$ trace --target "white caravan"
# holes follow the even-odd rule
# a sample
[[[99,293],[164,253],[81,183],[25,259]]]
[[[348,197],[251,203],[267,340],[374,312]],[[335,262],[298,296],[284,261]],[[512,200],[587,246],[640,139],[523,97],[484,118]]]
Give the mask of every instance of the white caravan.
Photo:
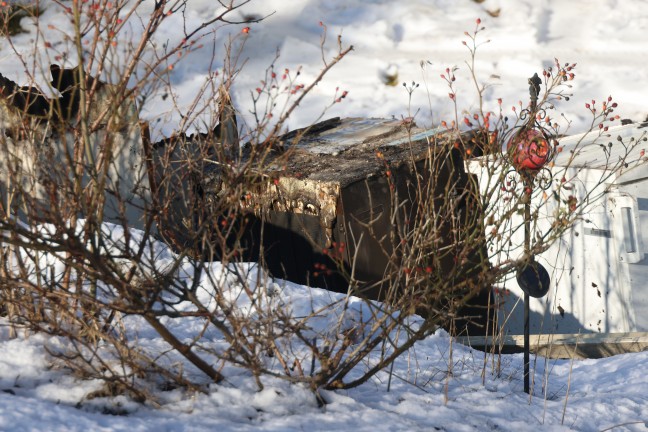
[[[535,242],[549,225],[558,221],[569,212],[579,212],[577,222],[536,259],[547,269],[551,277],[551,287],[547,296],[540,299],[530,298],[530,334],[570,334],[648,332],[648,230],[648,153],[648,122],[610,128],[607,132],[566,137],[559,141],[559,150],[547,170],[538,174],[539,179],[547,182],[548,188],[534,187],[531,197],[531,207],[534,215],[531,232]],[[486,233],[490,233],[497,217],[506,214],[507,220],[498,222],[499,236],[489,234],[492,250],[501,252],[490,260],[502,262],[520,257],[523,251],[524,233],[520,199],[506,200],[505,193],[488,204]],[[513,274],[496,289],[496,298],[500,302],[498,318],[506,334],[523,334],[523,294]],[[501,190],[511,187],[511,178],[515,176],[509,164],[495,161],[504,158],[500,155],[471,159],[466,162],[467,170],[478,178],[482,192],[493,189],[493,182],[503,182]],[[518,197],[523,186],[518,182]],[[508,229],[508,235],[500,235]]]

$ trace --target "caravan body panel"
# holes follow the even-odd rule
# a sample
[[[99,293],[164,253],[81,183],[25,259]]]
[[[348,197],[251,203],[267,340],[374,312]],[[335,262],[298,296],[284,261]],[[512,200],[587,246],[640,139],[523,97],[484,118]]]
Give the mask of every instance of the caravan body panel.
[[[648,331],[648,256],[644,253],[648,247],[648,166],[645,154],[648,148],[646,123],[610,128],[608,133],[573,136],[559,140],[560,151],[556,155],[547,176],[552,185],[545,191],[535,187],[531,196],[532,207],[538,211],[531,228],[533,234],[545,232],[556,221],[555,212],[564,210],[565,196],[554,193],[560,183],[569,185],[569,196],[585,206],[573,226],[536,258],[551,274],[551,289],[545,298],[530,300],[530,330],[531,334],[566,333],[612,333]],[[491,242],[492,250],[498,252],[490,259],[501,262],[520,258],[523,252],[524,237],[522,205],[500,200],[487,204],[487,215],[513,215],[499,227],[510,230],[510,244]],[[507,334],[522,334],[524,329],[523,314],[523,292],[516,283],[514,271],[496,289],[499,306],[499,321]],[[493,187],[493,181],[506,181],[507,163],[493,171],[494,157],[467,160],[467,169],[478,176],[482,193]],[[519,211],[510,212],[513,205],[519,205]]]

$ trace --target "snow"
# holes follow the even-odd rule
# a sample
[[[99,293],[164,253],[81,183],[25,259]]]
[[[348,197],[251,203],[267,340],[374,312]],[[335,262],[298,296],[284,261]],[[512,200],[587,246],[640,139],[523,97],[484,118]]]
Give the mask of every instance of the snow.
[[[466,63],[471,57],[462,42],[465,31],[473,32],[478,17],[486,28],[479,37],[491,41],[479,47],[475,64],[479,81],[493,85],[485,93],[486,108],[493,108],[500,97],[508,107],[528,98],[527,78],[553,63],[554,56],[562,62],[578,63],[572,99],[559,107],[572,122],[569,133],[585,132],[589,118],[584,102],[614,96],[621,117],[642,121],[648,113],[648,86],[647,1],[622,2],[613,0],[520,0],[515,2],[454,0],[412,0],[396,2],[387,0],[260,0],[247,5],[242,12],[269,17],[262,22],[249,24],[250,32],[241,36],[242,25],[219,29],[213,47],[207,37],[204,49],[189,54],[173,71],[172,82],[179,107],[187,107],[204,80],[215,48],[214,66],[221,69],[222,39],[231,34],[246,62],[233,87],[233,100],[245,121],[252,121],[250,96],[280,49],[276,70],[302,68],[301,83],[316,77],[322,67],[320,48],[321,22],[327,27],[326,57],[335,55],[335,35],[342,34],[344,44],[352,44],[355,50],[329,73],[290,118],[289,128],[303,127],[321,116],[324,108],[331,105],[324,116],[349,116],[397,118],[414,116],[418,124],[431,127],[455,116],[446,85],[438,76],[448,67],[457,66],[458,105],[460,110],[475,111],[477,100]],[[648,426],[648,352],[620,355],[606,359],[569,361],[532,358],[534,389],[531,398],[522,391],[522,354],[502,356],[499,372],[495,366],[497,359],[456,343],[442,330],[419,343],[396,361],[391,378],[386,370],[354,390],[322,391],[323,407],[305,387],[266,376],[261,392],[248,374],[233,368],[224,370],[228,379],[203,395],[175,390],[160,393],[161,407],[139,404],[124,397],[87,399],[88,394],[99,389],[99,382],[80,380],[52,361],[45,349],[63,348],[64,341],[36,333],[11,339],[5,320],[0,327],[0,430],[23,431],[252,431],[345,430],[362,431],[601,430],[623,424],[613,430],[646,430]],[[304,316],[338,301],[339,295],[282,281],[264,281],[277,293],[275,301],[291,307],[294,316]],[[156,98],[143,107],[148,119],[162,117],[157,134],[169,134],[180,119],[168,100]],[[67,46],[47,24],[65,27],[66,21],[53,1],[43,14],[40,28],[60,53]],[[0,50],[0,72],[19,83],[25,70],[5,44]],[[191,23],[199,23],[215,14],[212,0],[191,0],[184,17]],[[145,324],[133,318],[130,329],[148,349],[163,349],[163,344]],[[342,325],[348,328],[362,322],[367,304],[355,300]],[[308,324],[319,330],[336,325],[339,312],[333,308]],[[179,17],[161,30],[157,41],[180,40]],[[15,37],[16,48],[29,60],[32,33]],[[251,304],[231,280],[229,284],[242,311]],[[229,278],[228,269],[215,262],[209,269],[216,278]],[[173,331],[190,336],[196,331],[190,321]],[[337,89],[350,91],[347,98],[333,105]],[[410,99],[402,83],[420,83]],[[252,265],[245,269],[250,282],[260,277]],[[398,73],[395,86],[384,85],[385,77]],[[181,277],[194,277],[189,264],[180,270]],[[170,259],[170,251],[155,249],[160,259]],[[112,239],[119,244],[121,232],[113,226]],[[209,295],[211,287],[205,278],[201,295]],[[500,9],[498,18],[487,14]],[[367,366],[359,364],[356,376]]]
[[[523,392],[521,379],[522,355],[504,355],[499,376],[493,374],[491,358],[487,359],[485,384],[480,377],[484,368],[484,354],[455,343],[450,356],[451,339],[442,330],[433,336],[423,341],[396,362],[389,392],[387,371],[368,383],[353,390],[321,392],[327,404],[319,407],[313,394],[300,385],[291,385],[277,379],[264,378],[265,388],[260,391],[247,374],[229,376],[226,384],[212,386],[209,395],[184,394],[176,390],[160,396],[166,401],[160,409],[138,404],[123,398],[84,400],[82,396],[97,389],[97,383],[80,381],[60,370],[50,369],[43,346],[53,342],[39,335],[9,340],[5,331],[0,342],[0,429],[16,431],[30,430],[67,431],[99,430],[104,431],[163,431],[258,430],[268,431],[327,430],[385,431],[424,430],[469,431],[478,430],[575,430],[594,431],[622,423],[641,422],[622,430],[643,430],[648,411],[645,371],[648,366],[648,352],[621,355],[606,359],[578,361],[531,359],[535,370],[535,395],[531,398]],[[311,295],[316,299],[327,295],[312,289]],[[123,415],[110,415],[103,412],[118,413]]]

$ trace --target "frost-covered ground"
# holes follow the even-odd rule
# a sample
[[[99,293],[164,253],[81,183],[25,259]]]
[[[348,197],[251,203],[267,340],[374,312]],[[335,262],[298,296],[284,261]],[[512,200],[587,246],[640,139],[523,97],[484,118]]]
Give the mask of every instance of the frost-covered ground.
[[[642,121],[648,113],[648,35],[648,1],[590,0],[586,1],[522,0],[516,2],[456,0],[293,0],[258,0],[245,7],[246,13],[262,16],[277,11],[260,24],[251,24],[242,56],[248,60],[233,89],[234,101],[244,119],[249,120],[250,97],[279,48],[281,55],[275,66],[293,70],[302,65],[304,81],[317,75],[321,67],[320,42],[321,22],[327,26],[329,38],[326,52],[331,55],[337,33],[356,49],[331,72],[288,122],[291,129],[309,124],[332,102],[337,86],[350,94],[325,115],[397,117],[414,115],[422,126],[453,118],[447,89],[439,76],[447,67],[458,66],[459,108],[471,110],[477,106],[464,62],[469,59],[463,31],[472,31],[478,17],[486,28],[482,37],[492,41],[479,48],[476,67],[480,80],[493,85],[485,94],[487,107],[502,97],[506,107],[528,98],[526,79],[554,61],[578,63],[572,99],[559,107],[573,123],[571,133],[582,132],[587,124],[586,101],[614,96],[621,117]],[[450,355],[451,341],[443,331],[423,341],[395,364],[389,392],[387,372],[355,390],[323,393],[328,403],[320,409],[314,397],[301,387],[267,379],[261,393],[246,374],[229,376],[226,384],[211,388],[210,395],[188,395],[175,391],[163,396],[167,404],[156,410],[124,399],[85,401],[83,396],[97,388],[97,383],[78,381],[63,370],[51,369],[43,345],[57,343],[40,335],[9,340],[6,327],[0,327],[0,429],[11,431],[91,431],[334,430],[374,431],[419,430],[602,430],[615,425],[627,424],[614,430],[646,430],[648,418],[648,352],[623,355],[607,359],[567,362],[537,358],[535,394],[531,399],[522,391],[522,356],[503,356],[501,373],[495,376],[489,359],[483,384],[484,354],[455,344]],[[173,82],[181,104],[187,103],[202,81],[211,58],[211,46],[193,54],[175,70]],[[284,299],[303,305],[327,301],[331,293],[281,282]],[[7,45],[0,46],[0,73],[20,82],[21,66]],[[195,24],[213,15],[213,0],[190,0],[186,18]],[[171,107],[160,98],[143,107],[151,119]],[[55,6],[50,4],[42,18],[61,27]],[[401,82],[420,83],[410,102]],[[384,74],[398,70],[397,86],[384,85]],[[18,36],[17,45],[28,55],[30,34]],[[166,27],[159,40],[178,38],[177,29]],[[124,411],[125,417],[101,414],[104,409]],[[161,132],[170,132],[174,127],[172,116]],[[244,26],[222,30],[239,33]]]

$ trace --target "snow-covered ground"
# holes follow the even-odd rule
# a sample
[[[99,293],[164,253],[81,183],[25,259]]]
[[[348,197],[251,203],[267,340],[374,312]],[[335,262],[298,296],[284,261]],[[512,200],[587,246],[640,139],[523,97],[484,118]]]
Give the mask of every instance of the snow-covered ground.
[[[388,372],[353,390],[321,392],[327,404],[320,408],[313,394],[300,386],[264,377],[265,390],[259,392],[251,378],[245,374],[227,377],[227,383],[213,387],[208,395],[184,394],[174,391],[159,395],[167,403],[158,409],[140,405],[124,398],[83,400],[84,395],[98,389],[98,383],[79,381],[62,370],[51,370],[43,345],[53,342],[40,335],[10,340],[4,328],[0,334],[0,431],[267,431],[332,431],[483,431],[570,430],[597,431],[620,424],[631,424],[614,430],[645,431],[648,417],[648,382],[645,371],[648,366],[648,352],[628,354],[600,360],[558,361],[532,358],[535,375],[535,395],[531,398],[523,392],[521,355],[503,355],[500,376],[493,374],[492,358],[488,358],[484,385],[481,377],[484,366],[484,354],[454,343],[450,356],[450,338],[442,331],[423,341],[396,362],[388,391]],[[316,303],[329,295],[318,290],[309,290]],[[107,415],[105,411],[124,415]],[[291,288],[307,291],[304,287]]]
[[[276,12],[260,23],[251,25],[241,57],[248,60],[233,89],[234,102],[244,119],[250,119],[250,97],[279,48],[278,70],[302,68],[304,82],[317,75],[322,67],[320,49],[321,22],[328,27],[327,55],[334,52],[336,34],[355,48],[304,101],[288,122],[291,129],[309,124],[332,102],[337,88],[350,91],[348,97],[328,111],[326,116],[406,117],[416,114],[416,121],[425,127],[453,117],[447,86],[439,76],[448,67],[458,66],[457,81],[459,109],[474,110],[477,104],[465,62],[471,58],[462,42],[480,17],[486,29],[481,37],[491,41],[479,48],[476,63],[478,79],[493,85],[485,92],[487,107],[494,107],[500,97],[508,107],[528,98],[527,77],[558,60],[578,64],[572,99],[559,107],[572,122],[572,133],[584,131],[589,116],[584,102],[613,96],[619,104],[619,116],[642,121],[648,113],[648,1],[588,0],[521,0],[509,3],[502,0],[412,0],[396,2],[389,0],[260,0],[251,2],[243,11],[259,16]],[[84,395],[97,389],[97,383],[79,381],[62,369],[51,368],[43,345],[57,342],[40,335],[9,340],[6,326],[0,327],[0,429],[10,431],[201,431],[224,430],[310,431],[347,430],[364,431],[599,430],[621,425],[613,430],[647,430],[648,422],[648,352],[622,355],[606,359],[578,361],[534,360],[536,390],[531,398],[522,391],[522,355],[503,355],[500,375],[494,373],[490,358],[484,367],[484,354],[453,343],[443,331],[421,342],[396,362],[389,390],[387,371],[355,390],[322,393],[327,404],[319,408],[314,396],[299,386],[267,378],[261,393],[248,375],[229,376],[226,384],[213,387],[208,395],[184,394],[178,391],[163,395],[166,403],[158,410],[123,399],[84,401]],[[209,43],[204,50],[193,53],[174,70],[173,81],[182,106],[203,82],[212,55]],[[317,303],[327,301],[331,293],[280,282],[287,301]],[[19,82],[23,67],[6,44],[0,47],[0,73]],[[213,15],[213,0],[190,0],[186,18],[195,24]],[[42,16],[41,29],[56,33],[46,25],[65,26],[53,1]],[[171,107],[159,98],[144,107],[146,115],[153,119]],[[29,55],[33,33],[16,37],[17,48]],[[164,27],[159,40],[179,38],[176,27]],[[384,74],[398,70],[395,86],[385,85]],[[410,99],[401,83],[420,83]],[[239,35],[244,25],[222,29]],[[166,133],[174,129],[173,118],[161,130]],[[121,416],[103,414],[104,410],[128,414]]]
[[[418,0],[403,2],[380,0],[332,0],[324,2],[299,0],[290,2],[268,1],[261,7],[249,6],[260,14],[276,10],[276,15],[251,28],[246,49],[250,54],[250,70],[266,68],[278,46],[282,55],[277,63],[290,69],[303,64],[306,76],[315,75],[320,65],[318,21],[328,25],[329,40],[341,33],[344,43],[354,45],[354,52],[334,69],[291,122],[291,126],[301,126],[317,116],[322,106],[330,102],[336,86],[350,91],[346,101],[333,109],[329,114],[353,116],[401,117],[418,112],[416,118],[422,126],[454,118],[446,84],[439,76],[448,67],[459,66],[456,85],[460,96],[459,109],[475,110],[477,102],[466,63],[471,57],[463,44],[464,31],[473,32],[478,17],[486,29],[480,35],[480,41],[491,40],[478,49],[475,66],[479,81],[493,86],[486,92],[487,106],[494,109],[496,98],[503,98],[505,108],[528,99],[527,78],[553,64],[555,57],[562,62],[577,63],[572,100],[560,107],[574,123],[572,133],[582,131],[588,116],[583,103],[613,96],[620,104],[622,117],[643,121],[648,113],[646,106],[648,89],[640,85],[646,74],[645,60],[648,56],[645,29],[648,24],[648,1],[627,2],[605,0],[562,2],[555,0],[505,2],[497,0],[475,1]],[[252,73],[241,81],[237,99],[244,104],[245,92],[259,85]],[[385,72],[398,70],[397,86],[384,85]],[[402,85],[413,81],[420,84],[411,101]],[[488,14],[498,12],[496,19]]]

